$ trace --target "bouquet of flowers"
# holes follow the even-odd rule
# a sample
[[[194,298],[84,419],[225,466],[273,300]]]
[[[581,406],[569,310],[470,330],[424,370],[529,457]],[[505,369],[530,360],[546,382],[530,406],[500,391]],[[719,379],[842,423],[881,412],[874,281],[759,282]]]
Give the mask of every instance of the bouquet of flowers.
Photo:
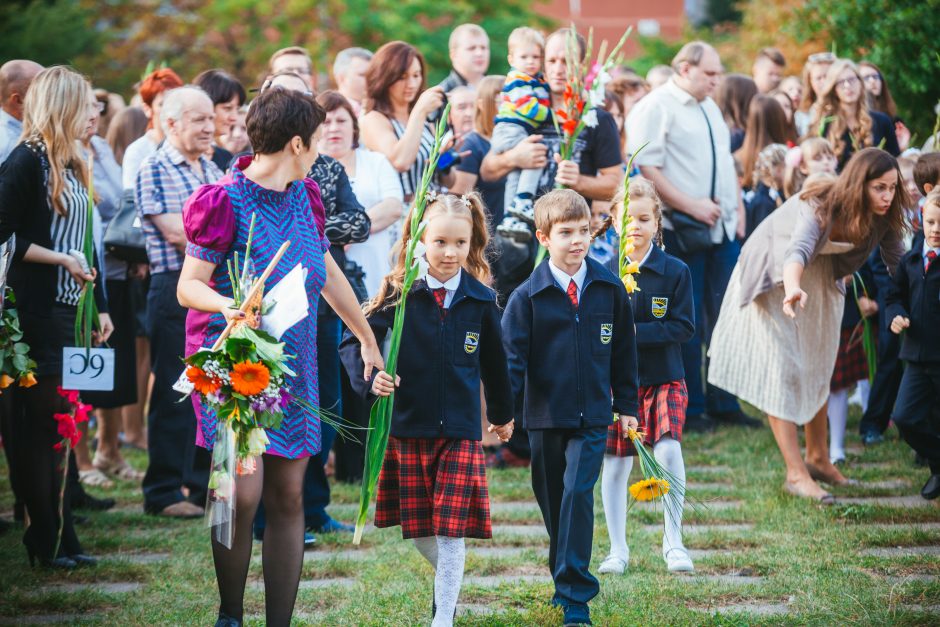
[[[597,123],[597,115],[593,108],[604,103],[606,85],[611,81],[610,70],[622,61],[623,57],[621,51],[633,28],[627,30],[610,53],[606,54],[607,42],[603,40],[596,58],[592,62],[593,48],[593,28],[589,32],[586,53],[583,58],[578,43],[576,27],[572,24],[567,34],[565,51],[567,80],[561,108],[554,111],[553,121],[561,140],[559,152],[562,160],[570,160],[574,153],[576,140],[585,127],[595,127]]]
[[[62,537],[64,518],[63,520],[64,495],[71,451],[81,439],[82,434],[79,428],[79,424],[88,422],[92,406],[81,402],[79,392],[75,390],[64,390],[61,386],[57,386],[57,394],[68,401],[71,409],[67,412],[57,413],[52,416],[56,422],[58,434],[63,438],[53,446],[56,451],[64,451],[65,453],[62,463],[62,474],[59,495],[59,516],[60,524],[57,535],[56,548],[52,555],[57,556]]]
[[[385,370],[394,380],[404,319],[406,298],[415,280],[427,273],[428,267],[421,238],[426,227],[423,216],[428,200],[428,191],[438,163],[451,105],[447,103],[436,130],[435,142],[425,168],[420,186],[417,192],[409,226],[410,237],[406,249],[405,268],[409,268],[404,276],[400,299],[396,306],[392,330],[390,338]],[[368,509],[375,493],[387,446],[394,403],[394,392],[386,397],[378,397],[371,410],[366,445],[364,468],[356,527],[353,540],[354,544],[359,544],[368,515]]]
[[[292,357],[284,353],[284,344],[260,329],[264,283],[290,245],[289,241],[283,244],[260,277],[254,277],[251,272],[250,251],[255,219],[253,214],[250,226],[244,261],[240,268],[237,253],[228,266],[234,301],[233,307],[245,313],[245,317],[239,321],[231,320],[211,349],[198,351],[184,360],[187,365],[182,383],[189,392],[197,394],[207,410],[215,413],[218,419],[209,485],[208,505],[206,509],[208,525],[213,528],[215,539],[230,549],[234,534],[235,476],[254,473],[256,466],[256,458],[265,452],[269,443],[265,429],[277,429],[280,425],[286,408],[293,402],[300,402],[286,390],[286,377],[296,375],[286,364]]]
[[[21,387],[27,388],[36,384],[35,373],[36,363],[29,355],[30,347],[23,341],[23,333],[21,329],[18,314],[15,308],[15,296],[11,288],[4,287],[3,309],[0,318],[0,394],[5,389],[16,383]]]
[[[685,482],[675,477],[659,464],[652,453],[644,446],[643,441],[646,436],[644,432],[628,428],[627,435],[636,450],[643,478],[629,486],[629,492],[635,502],[662,499],[665,508],[676,513],[676,519],[679,519],[685,495]]]
[[[632,169],[634,159],[645,146],[645,143],[630,157],[627,167],[628,175],[624,178],[623,207],[621,212],[620,239],[618,253],[618,262],[619,274],[627,292],[631,294],[640,290],[633,275],[639,274],[639,261],[630,261],[629,257],[635,250],[630,233],[633,218],[629,214],[629,190],[630,180],[629,173]]]

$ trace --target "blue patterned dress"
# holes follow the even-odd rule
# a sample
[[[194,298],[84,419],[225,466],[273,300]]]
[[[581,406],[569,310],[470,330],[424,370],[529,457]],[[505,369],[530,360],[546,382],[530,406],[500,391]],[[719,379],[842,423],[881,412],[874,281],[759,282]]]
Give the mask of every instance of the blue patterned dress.
[[[261,274],[284,241],[291,240],[291,245],[265,284],[266,293],[299,263],[307,270],[306,286],[311,314],[285,332],[281,339],[286,344],[284,353],[297,356],[289,365],[298,375],[287,379],[287,388],[291,394],[304,400],[314,408],[319,408],[317,361],[317,306],[326,277],[324,254],[330,244],[323,234],[324,212],[317,184],[309,179],[294,182],[285,192],[268,190],[247,179],[241,170],[250,163],[250,156],[240,160],[226,176],[215,184],[202,186],[187,202],[182,213],[187,240],[186,255],[216,264],[210,285],[224,296],[231,296],[233,290],[225,267],[237,252],[243,260],[252,213],[256,214],[251,253],[252,267]],[[270,441],[267,453],[291,459],[313,456],[321,450],[320,422],[316,413],[295,403],[289,406],[279,430],[266,430]],[[213,344],[225,326],[224,316],[190,310],[187,317],[187,355]],[[203,406],[193,395],[197,418],[197,444],[211,450],[214,445],[217,421],[215,413]]]

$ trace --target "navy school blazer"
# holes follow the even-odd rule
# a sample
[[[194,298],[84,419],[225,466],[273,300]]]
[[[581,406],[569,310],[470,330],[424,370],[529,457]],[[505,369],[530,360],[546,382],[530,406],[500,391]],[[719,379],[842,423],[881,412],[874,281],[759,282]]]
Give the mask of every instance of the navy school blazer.
[[[464,270],[446,315],[442,320],[437,301],[424,280],[415,281],[407,297],[397,369],[401,382],[394,396],[393,415],[390,434],[398,438],[440,438],[482,440],[480,386],[483,381],[489,423],[496,425],[508,424],[513,416],[511,391],[495,293]],[[359,340],[347,330],[340,347],[340,355],[354,390],[363,397],[375,399],[370,393],[372,382],[364,380]],[[393,326],[395,308],[393,304],[370,315],[368,321],[380,346]]]
[[[886,299],[888,325],[898,315],[910,318],[910,327],[904,331],[899,357],[904,360],[917,363],[940,363],[940,288],[940,263],[934,261],[925,276],[924,269],[923,240],[920,244],[904,255],[900,260]]]
[[[640,290],[630,295],[636,326],[636,337],[638,364],[638,380],[640,386],[653,386],[684,379],[684,368],[680,346],[693,337],[695,330],[694,306],[690,271],[685,263],[653,244],[649,257],[638,274],[634,275]],[[616,257],[607,264],[611,271],[616,270],[618,261]]]
[[[526,429],[607,427],[612,424],[613,412],[635,416],[638,408],[637,361],[633,314],[624,286],[615,275],[595,260],[586,258],[587,270],[577,311],[572,305],[565,291],[556,283],[546,260],[512,293],[503,316],[502,325],[517,416],[522,415]]]

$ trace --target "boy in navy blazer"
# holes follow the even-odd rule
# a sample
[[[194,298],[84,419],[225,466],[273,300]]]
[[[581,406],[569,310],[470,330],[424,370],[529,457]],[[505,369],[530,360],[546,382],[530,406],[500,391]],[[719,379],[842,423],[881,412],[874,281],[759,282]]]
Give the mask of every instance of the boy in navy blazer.
[[[887,300],[887,311],[893,333],[904,334],[899,358],[907,362],[892,417],[905,441],[921,456],[927,460],[931,474],[921,493],[925,499],[934,499],[940,496],[940,334],[937,330],[940,325],[940,264],[937,259],[940,254],[940,188],[929,193],[923,207],[924,242],[903,256],[898,266]]]
[[[501,321],[517,415],[522,415],[532,449],[532,485],[550,537],[549,564],[556,587],[552,603],[562,607],[566,625],[591,624],[587,603],[600,591],[597,579],[589,572],[594,528],[593,491],[604,457],[607,429],[616,414],[634,429],[638,403],[636,345],[633,315],[625,289],[617,276],[586,255],[590,245],[590,211],[584,199],[574,191],[565,189],[548,193],[535,204],[536,236],[549,255],[511,296]]]

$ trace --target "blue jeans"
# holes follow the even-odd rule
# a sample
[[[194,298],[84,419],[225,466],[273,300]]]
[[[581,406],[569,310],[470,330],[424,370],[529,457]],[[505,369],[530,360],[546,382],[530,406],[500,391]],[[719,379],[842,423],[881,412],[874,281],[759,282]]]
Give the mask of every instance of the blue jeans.
[[[336,415],[341,415],[340,364],[338,350],[342,326],[339,318],[332,314],[327,316],[320,316],[317,325],[317,361],[320,407]],[[330,485],[325,473],[324,467],[336,436],[336,431],[328,425],[321,423],[321,450],[309,460],[306,471],[304,485],[304,504],[305,526],[317,528],[325,524],[330,518],[326,511],[330,501]],[[254,525],[256,537],[263,535],[266,521],[263,502],[258,507]]]
[[[689,400],[687,415],[698,415],[707,412],[716,414],[741,410],[736,397],[714,386],[707,383],[707,360],[703,355],[703,349],[707,350],[720,310],[726,289],[740,252],[740,243],[726,238],[720,243],[708,250],[688,255],[680,254],[674,231],[664,229],[663,238],[667,252],[684,261],[690,269],[693,293],[695,322],[695,335],[681,347]]]

